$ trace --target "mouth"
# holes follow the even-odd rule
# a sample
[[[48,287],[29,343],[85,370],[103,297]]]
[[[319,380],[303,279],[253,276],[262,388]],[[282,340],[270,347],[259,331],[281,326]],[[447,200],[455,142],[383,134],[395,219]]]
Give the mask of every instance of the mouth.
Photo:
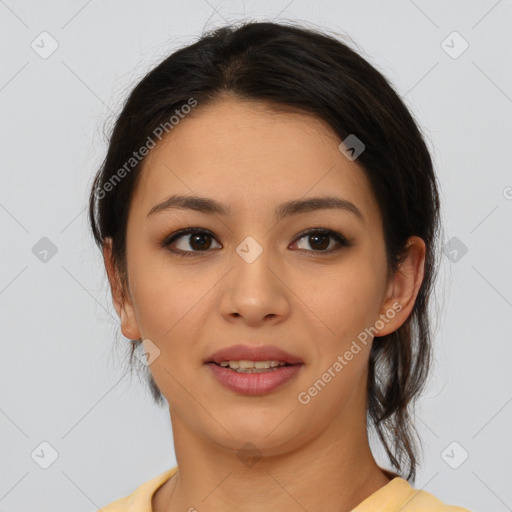
[[[262,396],[280,389],[281,387],[299,377],[303,363],[295,363],[293,364],[281,361],[272,360],[268,361],[231,361],[218,362],[210,361],[206,365],[212,376],[225,388],[235,393],[243,395]],[[266,367],[260,368],[254,366],[255,362]]]
[[[272,345],[261,345],[259,346],[238,344],[224,348],[212,354],[205,359],[204,363],[209,364],[214,364],[221,367],[237,371],[238,370],[242,373],[246,370],[255,372],[262,371],[274,371],[279,368],[285,366],[291,366],[305,363],[300,357],[289,353],[279,347]]]
[[[278,371],[280,369],[286,367],[301,365],[303,363],[288,363],[284,361],[271,360],[261,361],[255,361],[243,360],[235,361],[233,360],[227,361],[228,360],[218,363],[214,361],[210,361],[206,364],[212,364],[220,368],[224,368],[224,369],[239,373],[262,373]]]
[[[275,345],[259,345],[239,344],[226,347],[208,356],[204,362],[213,377],[225,388],[233,392],[244,395],[264,395],[275,391],[301,376],[304,361],[298,356],[294,355]]]

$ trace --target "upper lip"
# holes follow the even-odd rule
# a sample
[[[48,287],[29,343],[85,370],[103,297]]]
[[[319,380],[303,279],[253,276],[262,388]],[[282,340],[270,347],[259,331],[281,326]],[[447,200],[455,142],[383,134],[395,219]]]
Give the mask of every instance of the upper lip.
[[[289,364],[294,364],[303,363],[301,358],[291,354],[276,346],[271,345],[257,346],[239,344],[224,348],[214,353],[208,357],[205,362],[213,362],[219,364],[223,361],[239,360],[260,361],[272,360],[283,361]]]

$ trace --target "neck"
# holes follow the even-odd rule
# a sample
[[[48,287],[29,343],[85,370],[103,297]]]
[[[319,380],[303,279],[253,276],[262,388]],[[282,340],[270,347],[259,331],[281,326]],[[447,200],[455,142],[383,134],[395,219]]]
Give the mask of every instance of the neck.
[[[338,422],[334,421],[329,428],[295,450],[282,446],[260,451],[252,458],[244,458],[240,452],[226,450],[197,435],[183,424],[177,415],[172,415],[173,432],[178,464],[178,472],[156,492],[153,501],[153,512],[173,512],[177,510],[195,510],[211,511],[238,512],[242,506],[245,512],[259,512],[268,511],[269,507],[290,511],[319,510],[336,512],[353,509],[369,496],[388,483],[393,476],[379,467],[371,454],[365,428],[340,430]]]

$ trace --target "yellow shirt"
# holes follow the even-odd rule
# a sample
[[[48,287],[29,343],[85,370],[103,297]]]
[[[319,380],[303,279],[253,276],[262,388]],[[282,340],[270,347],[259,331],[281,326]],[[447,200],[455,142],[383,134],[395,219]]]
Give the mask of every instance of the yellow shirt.
[[[413,489],[408,481],[399,477],[395,477],[390,482],[379,489],[356,507],[351,512],[471,512],[467,509],[444,504],[433,495],[425,491]],[[159,487],[165,483],[177,470],[177,466],[140,485],[128,496],[120,499],[101,509],[101,512],[152,512],[151,503],[153,495]]]

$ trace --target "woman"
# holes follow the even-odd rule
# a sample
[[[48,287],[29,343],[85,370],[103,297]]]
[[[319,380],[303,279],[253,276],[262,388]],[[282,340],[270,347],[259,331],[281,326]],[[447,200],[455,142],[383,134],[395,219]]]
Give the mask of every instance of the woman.
[[[168,402],[178,465],[102,510],[147,512],[260,510],[313,511],[464,511],[412,487],[418,463],[416,436],[410,409],[425,385],[431,358],[431,330],[427,310],[438,258],[439,202],[438,187],[429,153],[414,119],[384,77],[346,44],[321,32],[290,25],[251,22],[215,30],[169,56],[135,87],[115,124],[106,158],[92,185],[89,213],[93,234],[102,252],[123,335],[132,340],[131,361],[141,343],[147,360],[149,385],[156,403]],[[396,473],[377,466],[367,439],[371,428],[377,433]]]

